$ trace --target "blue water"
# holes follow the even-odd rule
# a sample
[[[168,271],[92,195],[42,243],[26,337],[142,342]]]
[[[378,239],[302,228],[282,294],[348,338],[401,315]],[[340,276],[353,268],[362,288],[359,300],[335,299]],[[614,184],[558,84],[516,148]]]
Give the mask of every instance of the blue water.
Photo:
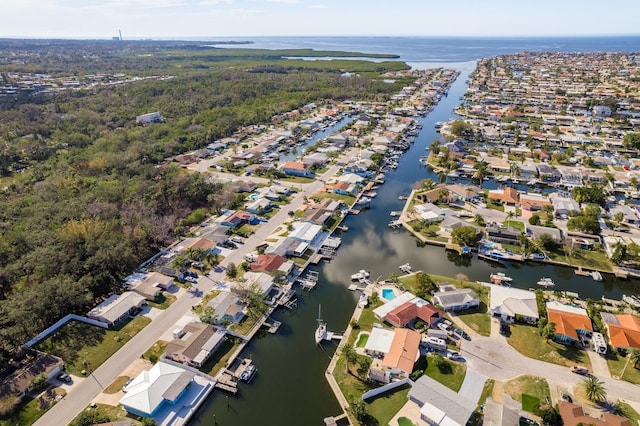
[[[394,290],[392,289],[382,289],[382,298],[388,301],[394,300],[396,296]]]

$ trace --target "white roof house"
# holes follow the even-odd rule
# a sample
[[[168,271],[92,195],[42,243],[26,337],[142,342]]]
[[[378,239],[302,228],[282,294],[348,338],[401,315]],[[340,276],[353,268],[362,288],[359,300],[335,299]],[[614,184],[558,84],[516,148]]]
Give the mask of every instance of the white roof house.
[[[297,241],[306,243],[312,246],[314,246],[318,241],[319,236],[322,231],[322,226],[318,225],[308,222],[293,222],[293,229],[289,235],[289,237]]]
[[[244,274],[245,284],[243,287],[250,288],[254,286],[262,292],[263,296],[266,296],[274,285],[273,277],[268,274],[261,272],[253,272],[249,271]]]
[[[373,311],[375,317],[381,320],[387,316],[387,314],[403,304],[412,300],[417,297],[415,295],[409,292],[404,292],[390,301],[377,308]]]
[[[118,401],[130,412],[145,417],[149,417],[156,413],[165,401],[173,403],[179,399],[185,389],[196,375],[192,372],[174,365],[161,362],[157,362],[150,370],[141,372],[130,384],[126,386],[126,395]]]
[[[375,327],[373,327],[370,334],[366,344],[364,348],[365,352],[374,355],[380,355],[388,353],[392,343],[395,334],[394,330],[387,329]]]
[[[139,308],[145,304],[145,297],[129,290],[119,295],[113,295],[88,312],[88,317],[107,324],[112,325],[120,321],[130,314],[134,310]]]
[[[531,291],[491,284],[487,284],[490,288],[490,311],[492,315],[501,317],[501,319],[508,321],[513,321],[516,316],[522,316],[526,320],[533,322],[537,321],[539,317],[535,292]]]

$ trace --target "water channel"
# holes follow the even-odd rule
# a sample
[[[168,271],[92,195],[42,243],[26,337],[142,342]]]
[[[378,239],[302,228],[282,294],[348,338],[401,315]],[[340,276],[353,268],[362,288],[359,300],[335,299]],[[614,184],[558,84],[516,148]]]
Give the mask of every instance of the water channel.
[[[348,291],[349,276],[361,269],[370,270],[372,278],[380,277],[385,278],[394,273],[399,273],[398,266],[408,261],[417,270],[453,277],[459,273],[465,274],[472,280],[487,281],[491,272],[501,270],[513,278],[515,287],[524,288],[536,287],[535,283],[542,276],[551,277],[556,284],[555,290],[567,290],[579,293],[582,298],[600,299],[601,295],[619,299],[624,294],[637,294],[639,285],[634,281],[624,281],[607,274],[604,282],[598,283],[587,277],[575,276],[573,269],[546,265],[515,264],[499,268],[476,258],[467,259],[435,246],[417,247],[415,239],[406,232],[389,230],[390,211],[402,209],[404,201],[397,200],[400,194],[408,194],[413,183],[428,177],[437,181],[437,176],[419,165],[418,158],[426,153],[425,148],[439,136],[434,129],[435,122],[448,120],[465,91],[465,83],[476,62],[455,63],[461,74],[449,90],[449,96],[444,98],[427,117],[420,119],[424,126],[412,147],[401,157],[397,170],[388,173],[386,183],[378,189],[370,210],[348,217],[344,223],[350,229],[342,236],[342,244],[335,258],[318,266],[321,280],[313,292],[299,290],[298,307],[292,311],[281,310],[272,315],[283,323],[277,334],[254,339],[242,355],[251,356],[259,371],[251,384],[241,384],[238,396],[228,397],[217,391],[201,408],[191,424],[200,425],[239,425],[322,425],[324,417],[339,414],[340,408],[324,377],[325,370],[335,349],[336,344],[315,345],[313,338],[318,312],[318,304],[322,304],[322,315],[330,330],[339,332],[346,329],[359,295]],[[441,63],[437,66],[449,66]]]

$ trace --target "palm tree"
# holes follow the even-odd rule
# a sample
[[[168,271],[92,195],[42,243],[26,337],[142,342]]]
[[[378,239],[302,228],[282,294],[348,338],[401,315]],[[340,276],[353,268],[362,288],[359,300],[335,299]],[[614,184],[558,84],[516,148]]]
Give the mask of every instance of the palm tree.
[[[357,359],[357,355],[353,346],[353,345],[348,343],[344,345],[341,351],[341,353],[345,356],[346,362],[346,372],[348,373],[350,370],[350,364],[354,363]]]
[[[507,214],[507,220],[508,224],[506,225],[510,225],[511,220],[517,215],[512,211],[509,211]]]
[[[476,164],[475,169],[476,167],[476,171],[474,174],[473,178],[480,183],[479,184],[480,188],[482,188],[482,183],[484,179],[487,175],[487,163],[483,161]]]
[[[606,400],[606,391],[604,387],[604,383],[594,376],[591,376],[586,378],[582,381],[581,385],[588,399],[593,402],[602,402]]]
[[[634,348],[629,353],[629,361],[633,363],[634,368],[638,368],[638,364],[640,364],[640,349]]]

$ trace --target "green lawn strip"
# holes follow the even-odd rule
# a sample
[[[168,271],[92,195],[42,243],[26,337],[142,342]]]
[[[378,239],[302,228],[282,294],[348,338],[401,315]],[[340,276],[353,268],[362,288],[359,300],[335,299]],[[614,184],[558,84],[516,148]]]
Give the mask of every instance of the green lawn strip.
[[[159,340],[151,346],[142,356],[143,358],[148,360],[155,364],[160,358],[163,354],[168,342],[163,340]]]
[[[505,385],[505,392],[514,399],[522,403],[523,410],[530,412],[535,412],[539,404],[546,401],[548,397],[550,401],[550,393],[548,384],[546,380],[542,378],[527,375],[523,375],[507,382]]]
[[[324,199],[328,198],[336,200],[341,201],[348,206],[352,206],[355,201],[355,197],[354,196],[338,194],[330,192],[319,192],[314,194],[311,198],[318,202]]]
[[[387,392],[365,401],[367,413],[376,419],[380,425],[389,425],[391,420],[408,401],[408,393],[411,387],[410,385],[405,385]],[[408,423],[412,425],[414,423]]]
[[[398,425],[401,426],[415,426],[415,424],[409,419],[405,417],[400,417],[398,420]]]
[[[477,402],[477,405],[469,420],[469,423],[474,426],[482,424],[483,417],[482,410],[480,406],[485,404],[487,399],[492,395],[493,390],[495,383],[495,379],[487,379],[484,384],[483,389],[479,398]]]
[[[105,330],[99,327],[76,321],[71,321],[55,332],[49,337],[37,345],[38,350],[58,356],[64,360],[67,372],[80,376],[83,369],[89,374],[116,352],[151,321],[148,317],[139,316],[114,329]]]
[[[104,389],[103,393],[108,394],[114,394],[120,391],[125,384],[130,378],[129,376],[119,376],[108,386]]]
[[[212,376],[216,374],[221,368],[225,366],[227,361],[231,356],[240,344],[240,341],[234,337],[227,337],[226,339],[211,357],[199,370]]]
[[[612,352],[607,353],[606,358],[611,375],[619,377],[623,380],[636,384],[640,384],[640,369],[634,367],[633,363],[629,362],[627,366],[627,358],[622,356],[613,350]]]
[[[66,392],[61,388],[53,388],[41,394],[40,397],[33,398],[27,395],[22,400],[11,413],[0,416],[0,426],[30,425],[36,422],[41,416],[45,414],[47,410],[57,403],[55,400],[56,395],[66,395]]]
[[[147,304],[151,307],[164,310],[164,309],[168,308],[171,304],[177,300],[176,296],[171,294],[167,294],[163,292],[158,296],[154,302],[147,301]]]
[[[505,226],[510,227],[512,227],[518,229],[522,232],[524,232],[525,226],[525,224],[523,222],[515,220],[507,220],[503,222],[502,222]]]
[[[440,369],[434,359],[434,356],[427,356],[427,366],[424,374],[428,376],[456,392],[458,392],[463,383],[466,372],[466,364],[454,362],[443,358],[442,361],[445,367]]]
[[[314,178],[298,176],[287,176],[280,179],[281,181],[285,181],[295,183],[299,183],[304,184],[313,182],[315,180]]]
[[[532,326],[519,324],[512,324],[510,327],[511,334],[507,340],[510,345],[519,352],[527,357],[560,365],[569,366],[579,364],[590,368],[591,364],[588,356],[586,352],[575,347],[565,345],[551,341],[547,342],[544,338],[539,335],[537,328]]]
[[[632,424],[639,424],[640,420],[640,413],[639,413],[630,406],[627,402],[619,401],[619,405],[623,416],[628,418],[628,419],[632,420]]]
[[[247,315],[243,318],[239,324],[234,324],[229,327],[234,332],[244,335],[250,331],[252,327],[256,324],[257,320]]]
[[[120,407],[113,406],[105,404],[96,404],[96,408],[87,407],[71,421],[70,426],[82,425],[87,424],[92,424],[96,422],[105,423],[126,420],[130,420],[132,426],[138,426],[142,425],[141,418],[127,412]],[[87,417],[94,421],[86,421]]]

